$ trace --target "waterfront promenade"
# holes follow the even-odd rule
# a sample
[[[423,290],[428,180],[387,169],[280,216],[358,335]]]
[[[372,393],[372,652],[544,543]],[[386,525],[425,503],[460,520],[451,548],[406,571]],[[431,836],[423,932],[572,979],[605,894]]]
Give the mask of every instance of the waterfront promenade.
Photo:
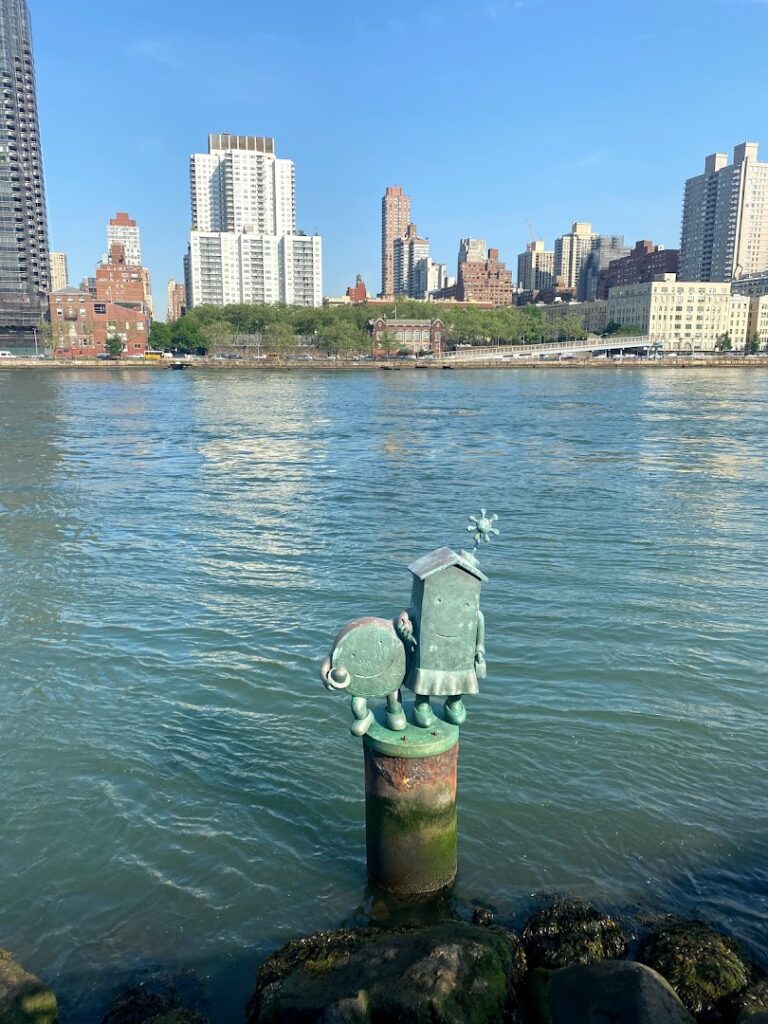
[[[512,358],[479,358],[454,354],[426,359],[330,359],[319,357],[311,359],[272,359],[266,360],[199,358],[168,361],[131,359],[117,360],[85,359],[38,359],[21,357],[0,362],[0,371],[30,369],[49,371],[53,370],[148,371],[167,371],[173,368],[171,363],[182,363],[185,370],[208,371],[256,370],[261,371],[291,370],[308,371],[337,371],[480,370],[562,369],[577,370],[626,370],[649,369],[657,370],[717,368],[768,369],[768,353],[749,357],[706,353],[645,359],[632,356],[620,358],[525,358],[519,355]]]

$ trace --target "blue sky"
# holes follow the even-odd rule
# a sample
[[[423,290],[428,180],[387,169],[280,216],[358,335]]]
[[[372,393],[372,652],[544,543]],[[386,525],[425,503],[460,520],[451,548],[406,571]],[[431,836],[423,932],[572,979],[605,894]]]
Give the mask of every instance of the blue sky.
[[[209,131],[275,136],[278,154],[296,161],[298,227],[324,235],[324,292],[339,295],[359,272],[373,292],[379,288],[380,197],[386,184],[401,184],[412,197],[412,216],[421,233],[430,236],[433,257],[454,266],[460,236],[485,237],[512,269],[528,238],[528,220],[549,244],[576,219],[591,220],[597,231],[677,246],[683,181],[702,169],[704,156],[747,139],[761,142],[768,160],[768,77],[765,73],[768,0],[476,0],[472,2],[329,0],[266,3],[262,0],[134,0],[129,4],[76,0],[31,0],[52,248],[68,253],[72,282],[91,272],[105,248],[105,223],[116,210],[126,210],[140,222],[145,262],[152,272],[157,303],[164,312],[167,277],[180,277],[189,223],[188,156],[205,149]]]

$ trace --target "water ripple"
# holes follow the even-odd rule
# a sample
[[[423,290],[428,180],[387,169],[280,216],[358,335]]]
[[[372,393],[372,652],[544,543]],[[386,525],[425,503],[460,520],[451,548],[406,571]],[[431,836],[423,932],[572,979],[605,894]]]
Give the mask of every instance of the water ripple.
[[[462,543],[464,514],[484,504],[501,514],[502,537],[484,554],[490,673],[464,730],[460,771],[460,896],[486,896],[514,921],[535,894],[566,890],[620,908],[666,908],[703,915],[736,934],[764,959],[768,939],[767,804],[768,736],[765,533],[768,374],[752,372],[374,374],[53,374],[0,372],[0,636],[4,843],[0,847],[0,939],[62,993],[65,1024],[96,1022],[116,973],[150,963],[196,966],[207,979],[216,1021],[239,1021],[258,956],[298,932],[333,926],[360,906],[365,883],[360,750],[346,733],[347,709],[318,686],[317,666],[338,626],[362,613],[393,616],[409,599],[408,561],[440,543]]]

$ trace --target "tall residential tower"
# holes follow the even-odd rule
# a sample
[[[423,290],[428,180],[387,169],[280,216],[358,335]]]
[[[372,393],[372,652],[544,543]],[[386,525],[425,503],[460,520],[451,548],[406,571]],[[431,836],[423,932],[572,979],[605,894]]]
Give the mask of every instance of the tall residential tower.
[[[768,269],[768,163],[758,162],[758,143],[746,142],[735,147],[733,162],[728,165],[726,153],[716,153],[706,157],[704,173],[687,180],[685,185],[679,271],[679,278],[684,281],[725,282]]]
[[[309,236],[296,230],[295,191],[295,172],[292,160],[277,158],[273,138],[231,135],[226,133],[209,135],[208,153],[195,153],[190,160],[192,220],[186,267],[188,306],[248,303],[283,303],[318,307],[322,302],[322,257],[320,236]]]
[[[535,294],[551,289],[554,284],[554,251],[547,251],[544,241],[534,240],[527,244],[526,251],[518,256],[518,284],[521,290]]]
[[[554,271],[556,288],[577,293],[583,265],[593,247],[598,236],[592,229],[591,223],[585,222],[573,222],[571,232],[556,238],[554,253]]]
[[[389,298],[395,294],[395,273],[394,266],[395,240],[405,236],[410,220],[410,197],[405,194],[401,186],[388,186],[382,199],[381,232],[382,297]]]
[[[0,339],[4,345],[25,344],[33,337],[32,328],[40,322],[49,287],[49,261],[47,223],[29,11],[25,0],[0,0],[0,76],[2,80],[3,112],[0,118]]]

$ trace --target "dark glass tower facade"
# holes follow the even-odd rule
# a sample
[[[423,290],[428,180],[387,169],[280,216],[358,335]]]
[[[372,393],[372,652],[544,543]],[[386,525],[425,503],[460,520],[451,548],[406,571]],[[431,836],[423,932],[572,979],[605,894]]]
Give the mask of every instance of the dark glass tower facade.
[[[32,336],[32,327],[39,323],[49,288],[49,258],[46,209],[29,12],[26,0],[0,0],[0,88],[2,92],[2,110],[0,114],[0,341],[4,345],[27,344]]]

